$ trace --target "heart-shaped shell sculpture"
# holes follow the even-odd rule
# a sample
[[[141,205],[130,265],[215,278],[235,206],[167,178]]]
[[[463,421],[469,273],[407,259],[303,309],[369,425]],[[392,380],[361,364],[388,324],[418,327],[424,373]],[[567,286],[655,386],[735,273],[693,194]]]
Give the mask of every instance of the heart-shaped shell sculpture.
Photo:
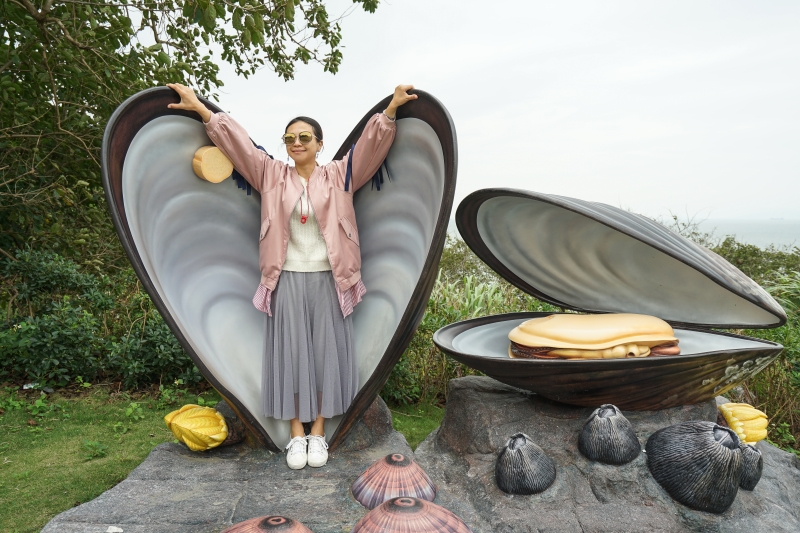
[[[168,414],[164,418],[167,426],[179,441],[184,443],[191,451],[205,451],[218,446],[224,442],[228,435],[227,425],[223,416],[213,408],[200,406],[188,403],[179,409]]]
[[[378,460],[369,467],[355,480],[351,487],[353,495],[362,505],[371,510],[389,499],[406,496],[433,501],[436,495],[436,486],[420,466],[411,457],[396,452]]]
[[[258,533],[262,532],[291,533],[313,533],[306,526],[295,520],[281,516],[272,515],[253,518],[236,524],[224,530],[222,533]]]
[[[501,450],[496,463],[495,476],[498,488],[507,493],[524,495],[537,494],[544,491],[552,485],[556,477],[556,465],[550,457],[524,433],[517,433],[508,440],[506,446]]]
[[[640,455],[641,446],[631,424],[616,406],[609,404],[604,404],[593,412],[584,425],[579,437],[578,446],[581,453],[590,460],[615,465],[621,465],[632,461]]]
[[[736,497],[742,473],[743,461],[739,439],[734,431],[707,421],[690,421],[664,428],[652,434],[646,445],[647,465],[655,480],[677,501],[693,509],[715,513],[721,513],[728,509]]]
[[[254,441],[277,453],[291,440],[290,421],[267,417],[263,411],[262,363],[265,337],[264,314],[251,303],[260,282],[259,237],[266,221],[262,216],[260,195],[237,180],[225,180],[217,185],[196,177],[191,161],[199,148],[212,144],[197,113],[167,107],[180,101],[176,92],[164,86],[139,92],[120,105],[108,121],[103,139],[101,163],[106,198],[120,241],[139,279],[162,317],[202,374],[234,410]],[[346,413],[326,420],[325,431],[333,451],[373,403],[420,322],[436,278],[456,186],[457,148],[454,123],[441,103],[426,92],[415,90],[417,98],[398,109],[394,141],[385,161],[390,179],[382,171],[373,184],[341,194],[351,195],[357,221],[362,280],[368,291],[352,314],[359,389]],[[389,95],[359,119],[332,159],[342,159],[359,139],[369,118],[385,109],[391,99]],[[206,158],[214,152],[210,147],[201,153],[205,177]],[[212,112],[221,112],[220,107],[200,98]]]
[[[736,432],[740,439],[747,444],[755,444],[767,437],[767,429],[769,422],[767,415],[763,412],[746,403],[728,403],[718,406],[729,427]]]
[[[401,497],[388,500],[369,512],[356,524],[350,533],[427,533],[431,532],[444,533],[472,533],[471,529],[459,518],[447,509],[430,502],[416,498],[408,497]]]
[[[744,490],[751,491],[755,488],[761,477],[763,470],[763,458],[760,450],[749,444],[741,444],[741,450],[743,462],[742,473],[739,486]]]

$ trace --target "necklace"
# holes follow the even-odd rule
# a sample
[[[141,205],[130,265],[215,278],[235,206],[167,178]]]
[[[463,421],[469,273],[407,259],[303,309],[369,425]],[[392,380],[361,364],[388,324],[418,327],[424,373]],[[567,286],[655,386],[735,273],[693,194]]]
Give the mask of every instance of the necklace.
[[[310,213],[310,203],[309,206],[308,214],[303,214],[303,208],[302,197],[301,195],[300,203],[301,211],[301,215],[300,220],[301,224],[305,224],[307,221],[308,217]]]
[[[307,221],[310,214],[310,200],[306,199],[308,211],[305,215],[303,212],[303,197],[306,196],[307,198],[307,190],[306,183],[303,183],[303,192],[300,198],[300,215],[301,213],[300,220],[301,224],[306,224]]]

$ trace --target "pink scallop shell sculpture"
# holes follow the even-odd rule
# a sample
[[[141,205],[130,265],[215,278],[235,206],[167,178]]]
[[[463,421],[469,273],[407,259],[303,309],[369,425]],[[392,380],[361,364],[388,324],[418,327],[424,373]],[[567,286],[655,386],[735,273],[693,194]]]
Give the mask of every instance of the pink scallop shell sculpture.
[[[430,478],[414,460],[403,454],[395,453],[378,460],[359,476],[354,482],[351,487],[352,494],[362,505],[371,510],[389,499],[404,496],[433,501],[436,495],[436,487]]]
[[[263,516],[250,519],[236,524],[224,530],[222,533],[259,533],[264,532],[287,533],[312,533],[312,531],[299,522],[286,517],[272,515],[274,516]]]
[[[460,518],[446,509],[428,501],[410,497],[399,497],[387,501],[372,510],[359,521],[350,533],[428,533],[432,532],[441,533],[474,533]]]

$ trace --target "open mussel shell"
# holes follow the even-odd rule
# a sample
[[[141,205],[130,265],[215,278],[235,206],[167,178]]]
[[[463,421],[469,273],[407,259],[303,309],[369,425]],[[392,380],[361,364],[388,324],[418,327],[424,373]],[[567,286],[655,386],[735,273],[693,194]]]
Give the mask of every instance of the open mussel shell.
[[[728,509],[736,497],[742,473],[743,459],[739,439],[734,431],[707,421],[688,421],[656,431],[649,439],[646,446],[648,468],[655,479],[675,500],[693,509],[716,513],[721,513]]]
[[[472,533],[471,529],[459,518],[447,509],[430,502],[416,498],[408,497],[401,497],[388,500],[369,512],[356,524],[351,533],[420,533],[424,532],[453,533]]]
[[[255,533],[264,532],[287,533],[312,533],[312,531],[299,522],[295,520],[281,516],[274,515],[272,516],[261,516],[238,523],[224,530],[222,533]]]
[[[264,416],[261,366],[264,341],[264,315],[251,304],[260,280],[258,239],[262,222],[260,195],[240,190],[232,179],[215,184],[197,178],[191,166],[196,149],[212,144],[197,113],[166,107],[179,101],[178,94],[165,86],[138,92],[119,106],[107,123],[101,152],[103,181],[107,201],[120,241],[139,279],[164,320],[202,374],[225,399],[257,442],[278,453],[291,439],[289,422]],[[442,103],[423,91],[416,91],[417,99],[398,109],[396,138],[386,159],[390,180],[381,172],[378,181],[353,193],[362,263],[361,274],[367,293],[352,315],[359,390],[345,414],[326,420],[325,431],[333,451],[371,405],[405,349],[421,319],[434,284],[445,239],[456,185],[457,149],[454,124]],[[390,95],[363,115],[333,158],[342,158],[360,136],[369,118],[387,107]],[[200,99],[210,110],[221,111],[217,106]]]
[[[495,476],[498,488],[507,493],[524,495],[535,494],[542,492],[552,485],[556,477],[556,466],[553,460],[524,433],[517,433],[510,438],[505,447],[501,450],[496,463]]]
[[[631,424],[616,406],[609,404],[604,404],[593,412],[584,425],[579,437],[578,446],[581,453],[590,460],[609,464],[622,465],[634,460],[640,454],[641,446]]]
[[[750,491],[754,490],[761,477],[763,470],[763,458],[760,450],[749,444],[742,444],[741,449],[743,465],[742,469],[742,473],[739,485],[742,489]]]
[[[404,454],[396,453],[387,456],[376,461],[355,480],[351,487],[353,495],[362,505],[371,510],[389,499],[406,496],[432,501],[436,495],[436,486],[420,466],[410,457]]]

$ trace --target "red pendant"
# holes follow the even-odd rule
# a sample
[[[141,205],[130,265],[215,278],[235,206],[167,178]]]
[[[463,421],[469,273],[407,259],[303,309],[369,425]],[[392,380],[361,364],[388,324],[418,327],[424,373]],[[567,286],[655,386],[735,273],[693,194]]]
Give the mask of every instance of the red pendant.
[[[300,218],[300,220],[301,224],[305,224],[308,218],[308,216],[306,215],[302,215]]]

